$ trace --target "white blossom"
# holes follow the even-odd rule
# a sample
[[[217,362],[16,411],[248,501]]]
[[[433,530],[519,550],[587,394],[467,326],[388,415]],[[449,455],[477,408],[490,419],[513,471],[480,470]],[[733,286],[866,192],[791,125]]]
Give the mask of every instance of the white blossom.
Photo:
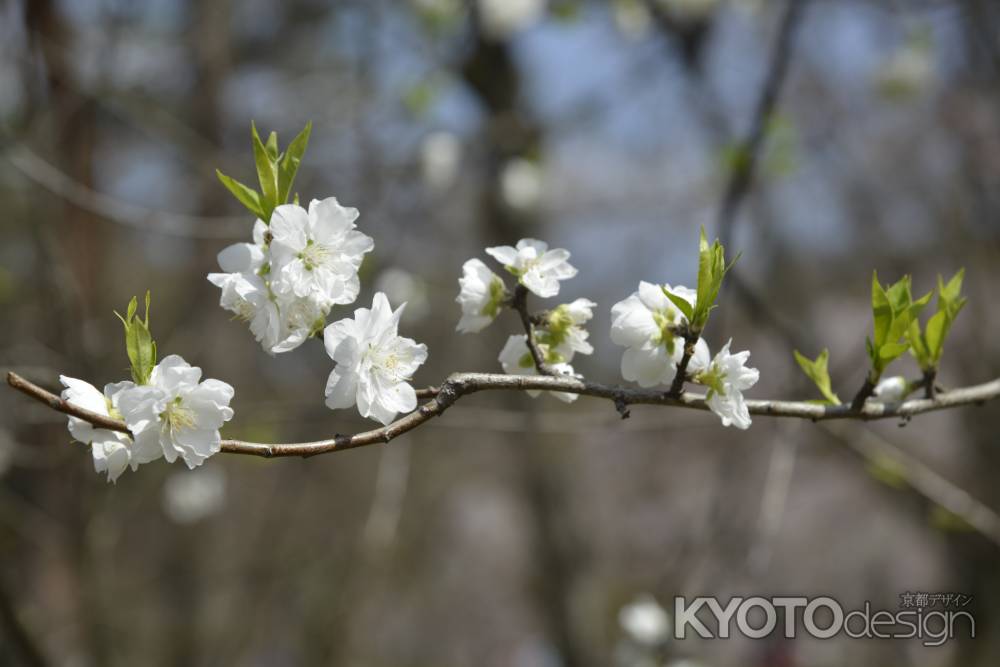
[[[502,279],[492,271],[480,259],[470,259],[463,264],[463,275],[459,278],[460,292],[456,299],[462,309],[462,316],[456,328],[458,332],[467,333],[479,332],[491,323],[497,316],[507,295],[506,288]]]
[[[506,374],[515,375],[539,375],[527,343],[527,336],[522,334],[510,336],[499,355],[498,360]],[[558,374],[575,377],[579,377],[569,363],[563,362],[547,362],[549,367]],[[567,403],[575,401],[579,396],[574,393],[553,391],[548,393]],[[537,345],[544,358],[549,350],[543,345]],[[542,393],[538,390],[527,390],[528,394],[533,398]]]
[[[336,364],[329,377],[326,387],[326,405],[332,409],[347,408],[356,405],[361,415],[388,424],[400,413],[409,412],[416,408],[417,401],[415,391],[409,382],[413,373],[427,359],[427,346],[398,335],[398,326],[405,304],[393,312],[385,293],[375,293],[372,309],[360,308],[355,310],[354,319],[346,318],[327,326],[324,332],[324,341],[327,352]]]
[[[276,208],[269,226],[260,220],[255,221],[252,243],[236,243],[219,252],[218,260],[223,273],[210,273],[207,279],[221,289],[220,305],[249,324],[252,333],[265,350],[273,354],[289,351],[299,346],[311,335],[321,330],[333,305],[354,302],[360,289],[357,273],[364,255],[373,248],[372,239],[354,228],[358,210],[341,206],[333,197],[321,201],[313,200],[307,210],[297,205],[283,205]]]
[[[671,621],[668,614],[650,594],[644,594],[619,610],[619,622],[624,631],[636,642],[645,646],[658,646],[667,640],[669,636]]]
[[[234,389],[227,383],[212,379],[201,381],[201,368],[191,366],[178,355],[169,355],[154,367],[148,384],[127,388],[119,395],[117,405],[134,437],[133,457],[165,457],[171,464],[180,456],[191,469],[195,468],[220,449],[221,437],[218,429],[233,416],[233,410],[228,406],[234,395]]]
[[[622,358],[621,373],[626,380],[637,382],[641,387],[651,387],[662,384],[669,385],[673,380],[676,373],[676,365],[683,356],[684,340],[673,331],[687,320],[666,295],[665,290],[693,304],[696,296],[695,291],[683,286],[657,285],[643,281],[636,292],[612,307],[612,319],[611,336],[613,342],[626,348]],[[705,344],[699,340],[699,345]]]
[[[360,287],[357,273],[365,254],[371,251],[374,245],[372,239],[356,229],[357,209],[342,207],[334,196],[321,200],[313,200],[307,210],[298,205],[288,204],[275,207],[269,230],[272,236],[270,247],[272,262],[270,273],[272,291],[280,295],[312,299],[320,309],[328,309],[331,305],[352,303],[357,297]]]
[[[484,30],[495,39],[507,39],[515,33],[530,26],[540,19],[545,9],[545,0],[477,0],[480,19]]]
[[[141,461],[132,461],[132,442],[127,434],[97,427],[84,420],[70,416],[67,425],[73,438],[82,443],[90,445],[96,473],[106,473],[109,482],[115,482],[129,465],[135,470]],[[60,380],[66,389],[60,394],[63,399],[76,406],[107,417],[122,418],[115,403],[122,391],[134,386],[130,381],[106,385],[103,393],[85,381],[61,375]]]
[[[742,392],[756,384],[759,378],[759,370],[745,366],[751,352],[744,351],[733,354],[729,353],[731,339],[720,350],[704,370],[696,370],[695,381],[708,386],[707,401],[708,407],[721,418],[723,426],[733,425],[740,429],[747,429],[752,422]],[[707,358],[707,345],[700,357],[699,366],[704,365]]]
[[[593,346],[588,342],[589,332],[582,326],[593,318],[593,309],[598,305],[588,299],[580,298],[568,304],[562,304],[549,312],[544,325],[539,331],[537,337],[540,343],[547,345],[556,355],[558,361],[570,362],[576,353],[588,355],[593,353]]]
[[[881,402],[897,402],[902,400],[909,392],[909,382],[902,376],[891,376],[893,377],[884,378],[879,381],[873,391],[874,397]]]
[[[568,263],[570,252],[564,249],[548,249],[548,245],[544,242],[533,239],[523,239],[518,242],[516,247],[502,246],[487,248],[486,252],[497,260],[529,290],[541,297],[546,298],[556,296],[559,291],[559,282],[573,277],[577,274],[577,269]]]

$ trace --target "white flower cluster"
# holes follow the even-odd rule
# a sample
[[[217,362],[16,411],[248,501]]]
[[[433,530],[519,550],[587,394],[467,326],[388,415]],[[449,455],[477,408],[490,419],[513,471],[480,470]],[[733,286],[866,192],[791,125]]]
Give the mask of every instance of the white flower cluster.
[[[327,316],[334,305],[354,303],[360,289],[358,270],[365,254],[373,249],[373,239],[356,229],[357,209],[341,206],[334,196],[323,200],[313,200],[307,210],[295,204],[284,204],[276,207],[268,225],[258,218],[253,228],[253,243],[235,243],[219,253],[218,260],[223,273],[210,273],[207,279],[221,289],[220,305],[248,323],[253,334],[267,352],[274,354],[294,349],[325,326]]]
[[[694,305],[697,292],[683,286],[657,285],[641,281],[638,290],[612,307],[611,337],[613,342],[626,348],[622,358],[621,373],[626,380],[637,382],[641,387],[671,386],[684,353],[684,340],[680,333],[687,323],[686,317],[668,297],[667,292]],[[693,381],[708,387],[707,400],[709,408],[720,417],[724,426],[733,425],[741,429],[749,428],[751,421],[742,392],[756,384],[759,378],[759,370],[746,367],[750,352],[730,353],[730,341],[712,358],[707,343],[699,337],[687,367],[687,373]]]
[[[250,329],[265,350],[273,354],[291,350],[322,331],[327,352],[336,365],[326,386],[326,404],[333,409],[357,406],[362,416],[388,424],[400,413],[411,412],[416,406],[416,393],[409,383],[411,374],[427,359],[427,347],[398,335],[398,325],[405,303],[393,312],[383,291],[375,294],[372,309],[358,308],[353,317],[325,325],[332,306],[354,303],[360,291],[358,271],[365,254],[374,249],[373,239],[356,229],[357,209],[341,206],[335,197],[311,201],[308,210],[293,204],[276,205],[268,225],[258,218],[253,231],[254,242],[234,244],[219,253],[219,263],[225,273],[209,273],[208,280],[222,289],[220,305],[249,323]]]
[[[574,277],[578,270],[567,262],[571,254],[565,249],[549,249],[546,243],[533,239],[521,239],[515,247],[505,246],[487,248],[486,253],[495,258],[524,288],[541,297],[548,298],[558,295],[561,281]],[[589,333],[582,327],[593,317],[594,302],[581,298],[545,313],[535,330],[536,345],[546,364],[558,374],[577,376],[570,363],[576,353],[589,355],[594,351],[588,340]],[[461,305],[462,314],[456,330],[465,333],[478,332],[488,326],[512,298],[502,278],[493,272],[480,259],[469,259],[463,266],[463,275],[459,280],[460,292],[455,301]],[[498,358],[505,374],[536,375],[538,371],[527,344],[527,336],[523,334],[509,337]],[[564,402],[572,402],[578,395],[564,392],[550,392]],[[528,391],[533,398],[541,392]]]
[[[103,416],[124,420],[132,435],[96,427],[76,417],[69,417],[69,430],[75,439],[91,446],[95,469],[99,473],[106,473],[109,481],[114,482],[129,466],[134,471],[141,464],[164,458],[170,463],[180,458],[192,469],[200,465],[210,456],[219,451],[221,439],[219,428],[234,415],[229,405],[234,395],[234,389],[227,383],[212,379],[201,381],[201,369],[190,365],[177,355],[169,355],[153,368],[148,384],[139,385],[129,381],[105,385],[103,393],[83,380],[63,376],[59,378],[66,388],[62,393],[62,398],[72,404]]]

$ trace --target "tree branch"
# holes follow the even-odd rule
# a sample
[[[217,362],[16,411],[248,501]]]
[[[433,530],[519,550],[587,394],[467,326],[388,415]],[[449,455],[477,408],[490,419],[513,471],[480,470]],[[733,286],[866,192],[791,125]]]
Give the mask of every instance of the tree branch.
[[[526,334],[526,343],[536,368],[539,374],[551,376],[557,375],[546,362],[535,340],[532,314],[528,313],[527,300],[528,289],[519,283],[509,304],[518,314]]]
[[[787,0],[776,43],[771,55],[765,81],[756,105],[748,134],[739,146],[737,154],[738,158],[725,189],[717,217],[720,242],[727,248],[730,244],[733,225],[740,205],[752,186],[761,150],[765,141],[769,122],[777,106],[778,100],[786,79],[791,57],[794,35],[807,0]]]
[[[439,386],[421,390],[420,394],[431,399],[414,411],[383,427],[351,435],[337,434],[331,439],[298,443],[274,444],[222,440],[222,452],[265,457],[309,456],[387,442],[442,414],[463,396],[485,391],[515,391],[536,390],[566,392],[610,400],[617,407],[636,404],[659,405],[709,411],[704,395],[686,392],[674,397],[662,391],[602,384],[567,376],[528,376],[481,373],[454,373]],[[1000,397],[1000,377],[990,382],[940,393],[933,399],[918,399],[897,403],[868,402],[859,412],[846,405],[826,405],[810,402],[774,400],[747,400],[748,411],[753,415],[819,420],[846,419],[871,420],[893,418],[908,419],[917,414],[968,405],[978,405]],[[6,379],[12,387],[62,413],[83,419],[97,426],[128,433],[125,423],[78,408],[10,371]]]

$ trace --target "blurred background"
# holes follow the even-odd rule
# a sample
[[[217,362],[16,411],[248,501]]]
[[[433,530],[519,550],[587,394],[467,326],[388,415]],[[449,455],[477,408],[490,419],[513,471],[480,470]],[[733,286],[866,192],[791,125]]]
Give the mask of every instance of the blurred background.
[[[0,1],[0,365],[55,389],[60,372],[101,385],[128,376],[120,325],[111,312],[150,287],[153,329],[162,354],[176,353],[237,388],[227,437],[291,442],[369,427],[352,411],[330,412],[321,399],[331,364],[319,341],[271,358],[218,304],[218,291],[205,280],[223,246],[249,238],[252,220],[216,181],[214,168],[251,183],[250,121],[288,141],[311,119],[312,140],[295,185],[304,200],[332,195],[361,210],[359,225],[377,244],[362,268],[362,306],[376,288],[409,305],[400,332],[428,344],[431,356],[414,381],[424,387],[457,370],[500,371],[496,356],[517,320],[503,317],[477,337],[455,334],[459,267],[486,247],[532,236],[571,251],[580,276],[562,286],[561,300],[587,296],[600,304],[590,330],[596,353],[574,363],[590,379],[615,382],[621,353],[608,338],[610,307],[645,281],[694,284],[698,226],[742,254],[706,334],[714,350],[731,337],[762,373],[750,397],[818,397],[791,357],[829,347],[834,387],[848,399],[864,379],[871,269],[888,281],[910,272],[920,294],[964,265],[969,303],[952,333],[939,378],[947,387],[979,383],[999,376],[997,291],[1000,267],[1000,5],[990,0],[346,0]],[[996,665],[1000,659],[1000,415],[995,404],[923,415],[911,422],[813,424],[757,418],[748,432],[723,429],[711,414],[640,406],[623,422],[609,402],[583,398],[569,407],[547,396],[480,394],[393,443],[305,460],[260,460],[220,454],[195,472],[157,462],[107,485],[59,415],[11,391],[0,391],[0,665],[508,665],[528,667],[619,665]],[[905,591],[972,595],[977,637],[931,649],[914,640],[671,640],[651,600],[671,610],[674,595],[832,595],[847,606],[897,609]],[[622,608],[645,599],[640,622]],[[895,367],[908,376],[918,372],[908,356]]]

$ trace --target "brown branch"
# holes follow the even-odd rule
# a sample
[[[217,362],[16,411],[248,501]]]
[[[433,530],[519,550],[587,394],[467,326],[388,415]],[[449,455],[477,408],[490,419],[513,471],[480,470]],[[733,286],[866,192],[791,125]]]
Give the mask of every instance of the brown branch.
[[[387,442],[442,414],[463,396],[483,391],[516,391],[535,390],[565,392],[610,400],[618,407],[639,404],[668,406],[708,411],[705,395],[685,392],[675,398],[662,391],[601,384],[567,376],[530,376],[478,373],[455,373],[438,387],[421,390],[424,396],[434,396],[416,410],[383,427],[352,435],[338,434],[331,439],[300,443],[272,444],[222,440],[222,452],[265,457],[309,456]],[[1000,397],[1000,378],[990,382],[940,393],[933,399],[918,399],[897,403],[867,402],[859,412],[846,405],[831,406],[808,402],[773,400],[747,400],[748,411],[754,415],[806,419],[814,421],[838,419],[871,420],[893,418],[906,419],[922,413],[968,405],[981,404]],[[97,426],[128,432],[124,423],[76,407],[12,372],[8,376],[8,383],[14,388],[60,412],[83,419]]]
[[[699,335],[696,334],[684,333],[684,348],[682,357],[676,368],[676,373],[671,384],[670,388],[667,393],[671,396],[676,397],[681,396],[687,377],[687,369],[694,352]]]
[[[7,381],[10,386],[47,405],[52,409],[88,422],[94,426],[120,432],[129,433],[128,429],[122,421],[81,408],[42,388],[30,382],[14,372],[7,372]]]
[[[519,283],[509,304],[518,314],[526,334],[526,343],[536,368],[539,374],[552,376],[556,374],[546,362],[536,342],[534,334],[534,327],[532,321],[532,315],[528,312],[527,301],[528,289]]]

